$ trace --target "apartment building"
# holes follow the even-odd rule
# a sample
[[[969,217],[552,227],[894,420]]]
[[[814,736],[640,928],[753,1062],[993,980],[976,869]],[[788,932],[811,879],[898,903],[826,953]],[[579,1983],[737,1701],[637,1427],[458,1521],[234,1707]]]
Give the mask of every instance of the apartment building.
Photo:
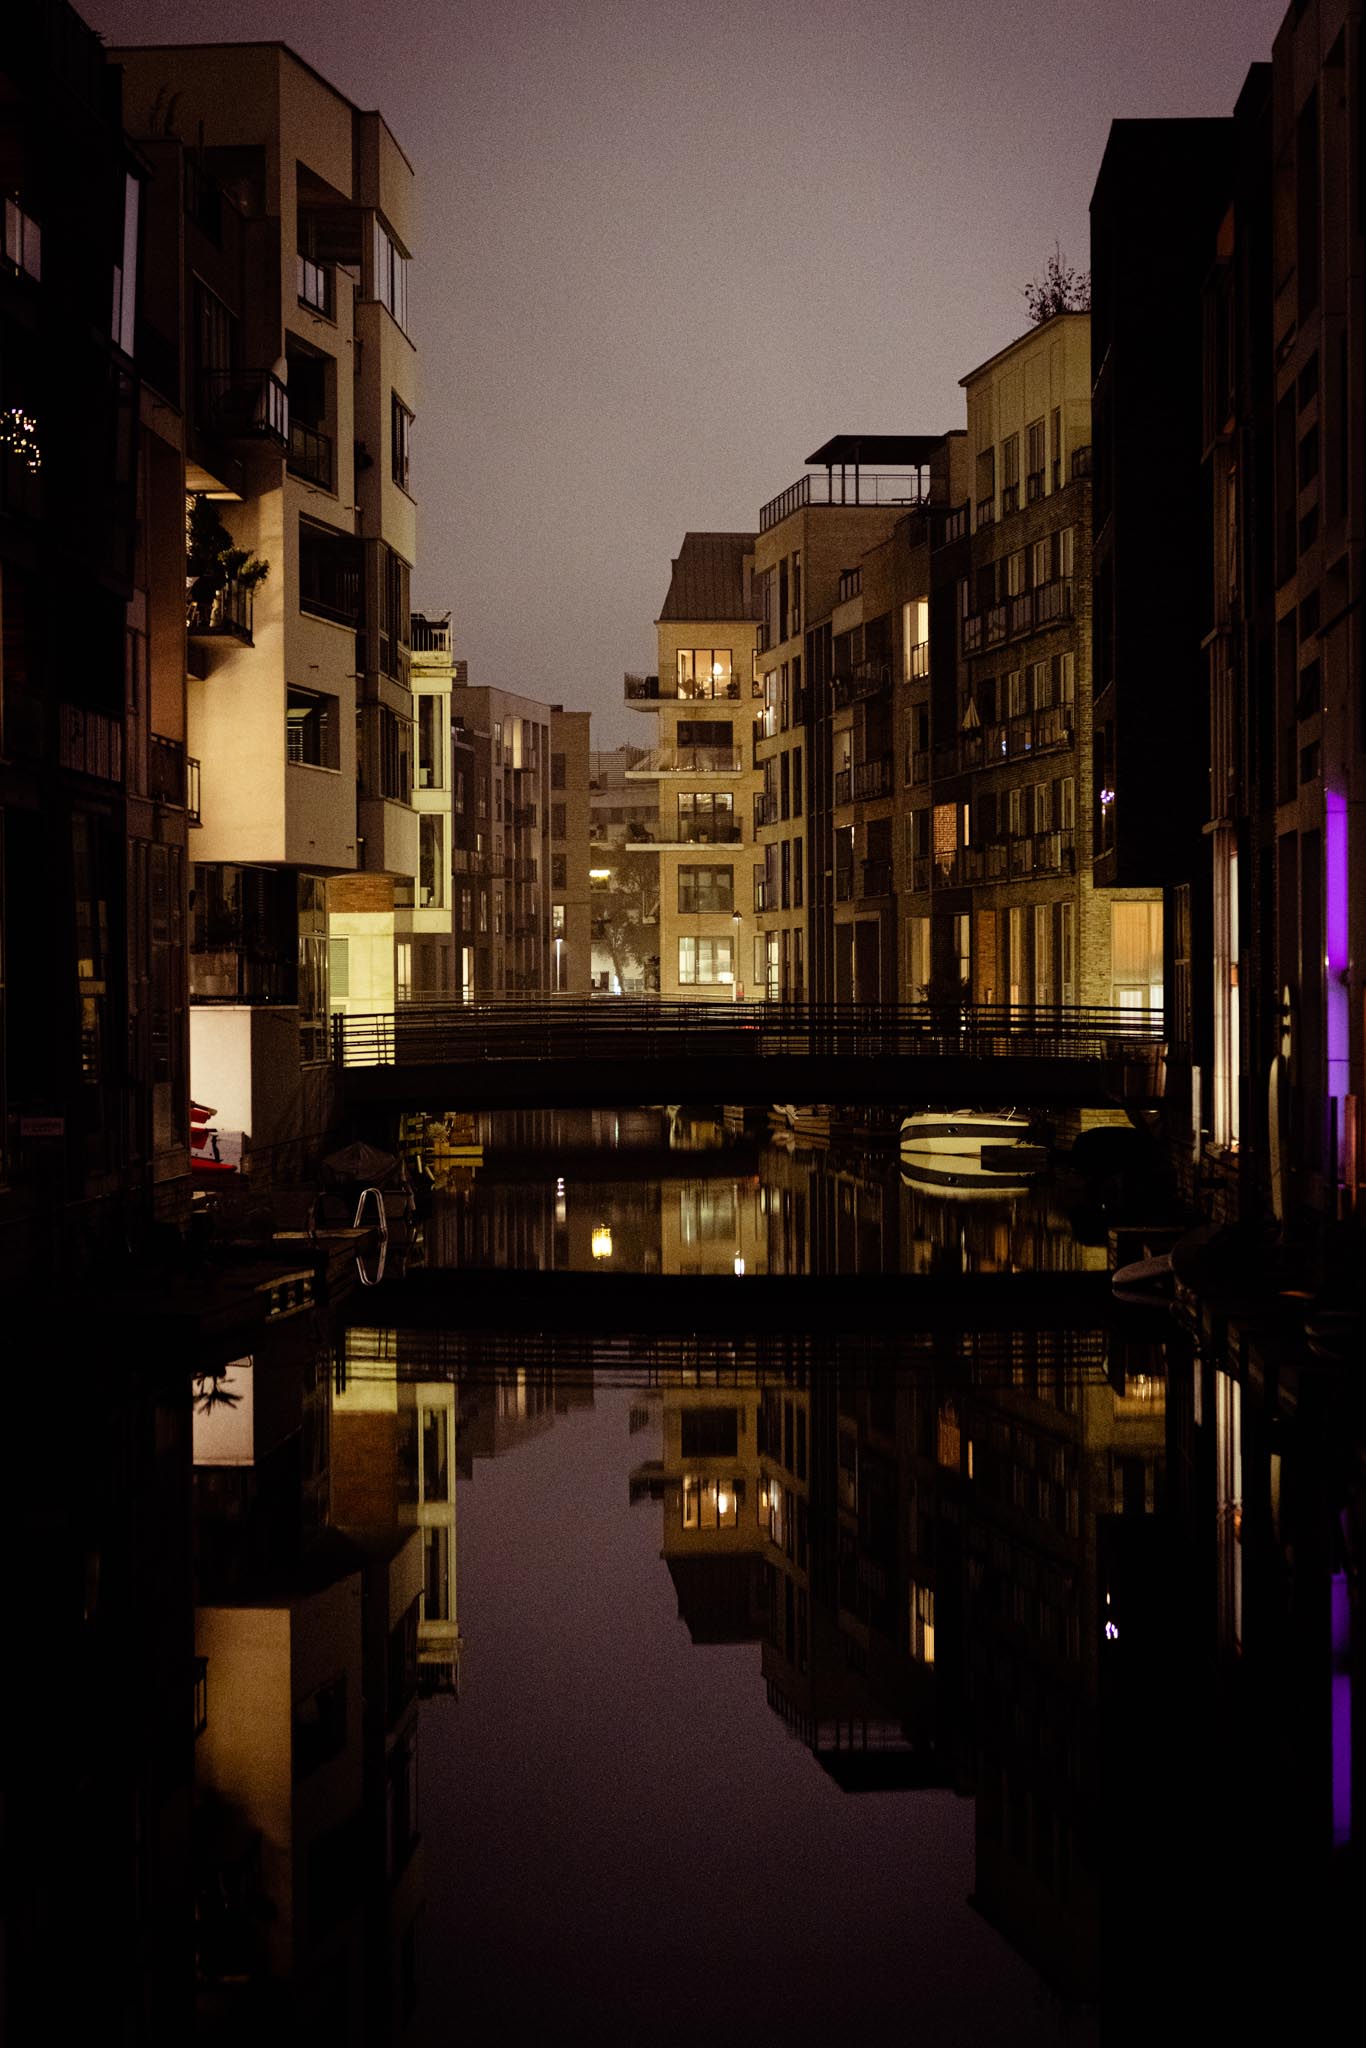
[[[372,1008],[396,991],[396,903],[418,868],[418,822],[412,803],[412,707],[408,674],[408,579],[416,542],[410,467],[417,363],[408,330],[407,267],[414,241],[414,173],[379,114],[359,110],[281,43],[121,49],[127,118],[137,139],[184,137],[187,224],[176,309],[165,285],[159,333],[185,335],[186,484],[189,496],[187,749],[201,765],[190,946],[192,1092],[216,1108],[218,1125],[247,1132],[257,1167],[289,1163],[326,1128],[331,1098],[328,1021],[329,909],[348,948],[369,939],[367,962],[353,961]]]
[[[590,715],[586,712],[568,712],[554,704],[550,720],[549,877],[551,988],[556,994],[586,994],[591,985],[592,913],[590,896],[591,830],[590,766],[591,758]]]
[[[1063,312],[1032,328],[962,380],[967,402],[972,537],[964,572],[957,578],[959,626],[955,693],[932,707],[931,801],[928,823],[918,822],[920,857],[928,856],[929,918],[918,902],[911,905],[910,949],[928,962],[934,988],[983,1003],[1162,1008],[1162,897],[1156,887],[1095,889],[1091,861],[1091,357],[1088,315]]]
[[[454,936],[460,992],[464,997],[551,992],[556,986],[556,963],[569,984],[569,873],[572,859],[576,881],[573,972],[581,978],[573,985],[586,989],[588,976],[588,728],[559,722],[581,717],[509,691],[463,682],[451,688],[455,771],[461,779],[457,837],[472,842],[456,849],[468,862],[452,879]],[[564,909],[564,932],[552,934],[552,904]],[[578,785],[573,794],[572,833],[568,779],[571,757]],[[553,875],[565,874],[564,896],[554,896]],[[560,774],[566,779],[563,792],[552,784]]]
[[[1209,627],[1209,536],[1201,474],[1199,283],[1208,267],[1229,186],[1233,124],[1225,119],[1113,122],[1092,199],[1092,403],[1093,769],[1090,795],[1093,879],[1100,888],[1160,888],[1165,892],[1163,988],[1170,990],[1169,1037],[1189,1042],[1189,962],[1209,946],[1209,926],[1198,921],[1204,893],[1187,887],[1206,867],[1206,659],[1201,646]],[[1161,592],[1161,660],[1154,660],[1152,613]]]
[[[136,1233],[138,1219],[180,1213],[188,1199],[185,1021],[180,979],[187,823],[183,795],[183,633],[173,545],[170,587],[157,545],[179,528],[174,422],[162,438],[151,393],[139,414],[141,203],[148,166],[125,143],[116,77],[97,38],[61,0],[42,0],[7,28],[4,44],[4,222],[0,272],[0,629],[4,637],[0,710],[0,1267],[64,1265]],[[80,619],[80,659],[72,659],[71,620]]]
[[[757,663],[762,701],[754,749],[762,781],[756,811],[762,867],[758,888],[756,964],[767,999],[875,1000],[893,988],[895,949],[882,943],[891,888],[892,744],[892,614],[866,614],[858,571],[865,553],[887,541],[907,509],[949,500],[945,436],[835,436],[811,454],[806,473],[761,509],[754,556],[760,627]],[[864,900],[877,913],[860,919],[852,907]]]
[[[658,675],[625,677],[626,702],[657,716],[657,746],[626,772],[628,780],[654,785],[657,812],[659,993],[667,997],[726,1001],[757,992],[746,981],[747,963],[754,959],[754,804],[760,781],[752,763],[751,714],[759,620],[754,590],[754,536],[740,533],[686,533],[657,623]]]

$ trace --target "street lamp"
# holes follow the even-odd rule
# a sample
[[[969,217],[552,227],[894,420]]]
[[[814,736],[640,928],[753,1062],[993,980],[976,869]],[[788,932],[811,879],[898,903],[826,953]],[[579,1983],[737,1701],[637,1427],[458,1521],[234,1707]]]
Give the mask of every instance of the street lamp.
[[[557,993],[562,992],[562,958],[564,942],[562,937],[557,936],[554,941],[555,949],[555,989]]]
[[[738,973],[741,919],[741,912],[737,909],[732,912],[733,935],[732,958],[732,1001],[738,1002],[739,977]]]

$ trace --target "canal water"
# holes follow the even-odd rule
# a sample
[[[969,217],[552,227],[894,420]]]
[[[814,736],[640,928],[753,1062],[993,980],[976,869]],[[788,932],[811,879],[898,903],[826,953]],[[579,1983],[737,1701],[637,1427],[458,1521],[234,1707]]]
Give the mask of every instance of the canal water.
[[[1345,1752],[1328,1636],[1346,1568],[1332,1541],[1334,1459],[1312,1430],[1243,1429],[1237,1380],[1162,1308],[1080,1321],[1067,1304],[1106,1265],[1105,1228],[1149,1190],[1055,1170],[1016,1189],[939,1188],[903,1174],[894,1133],[792,1129],[757,1112],[659,1110],[419,1120],[404,1133],[425,1209],[404,1277],[355,1298],[327,1340],[298,1471],[305,1521],[373,1530],[383,1513],[422,1533],[422,1694],[414,1754],[391,1771],[388,1864],[395,2001],[416,2041],[688,2042],[750,2036],[794,2043],[1148,2043],[1159,2026],[1243,2025],[1283,1996],[1302,2014],[1333,1996]],[[738,1302],[733,1331],[618,1330],[607,1285],[599,1330],[499,1329],[494,1287],[515,1303],[518,1271],[731,1278]],[[974,1278],[1045,1272],[1057,1287],[1014,1328],[974,1326]],[[905,1316],[863,1313],[861,1279],[905,1275]],[[403,1313],[429,1273],[450,1275],[444,1328]],[[757,1275],[791,1279],[763,1331],[742,1306]],[[845,1306],[834,1334],[810,1335],[810,1289]],[[917,1303],[946,1287],[958,1314],[918,1320]],[[480,1315],[460,1316],[464,1274]]]

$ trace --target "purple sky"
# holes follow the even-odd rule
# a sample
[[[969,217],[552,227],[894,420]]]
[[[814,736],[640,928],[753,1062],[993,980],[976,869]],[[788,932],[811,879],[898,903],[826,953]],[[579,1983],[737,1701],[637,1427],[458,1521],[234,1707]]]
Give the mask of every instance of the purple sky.
[[[414,602],[453,609],[472,679],[594,711],[596,743],[648,738],[648,722],[621,706],[621,671],[654,668],[653,624],[686,528],[742,528],[799,473],[809,450],[834,431],[936,431],[962,422],[957,379],[1022,328],[1021,288],[1059,240],[1074,263],[1087,261],[1087,202],[1112,117],[1229,113],[1249,62],[1266,57],[1286,0],[1050,0],[968,0],[931,7],[918,0],[696,0],[673,7],[648,0],[368,0],[235,0],[230,17],[208,0],[85,0],[81,10],[110,42],[282,38],[362,106],[379,105],[419,170],[422,230],[411,293],[424,390],[414,449],[421,522]]]

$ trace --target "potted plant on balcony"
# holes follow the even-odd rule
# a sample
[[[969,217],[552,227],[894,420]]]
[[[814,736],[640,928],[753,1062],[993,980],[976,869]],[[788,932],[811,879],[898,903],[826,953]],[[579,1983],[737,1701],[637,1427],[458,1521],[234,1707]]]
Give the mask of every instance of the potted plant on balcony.
[[[216,502],[200,492],[189,497],[187,512],[187,598],[191,624],[203,628],[221,622],[224,592],[233,591],[250,596],[269,574],[269,562],[239,547],[224,523]]]

